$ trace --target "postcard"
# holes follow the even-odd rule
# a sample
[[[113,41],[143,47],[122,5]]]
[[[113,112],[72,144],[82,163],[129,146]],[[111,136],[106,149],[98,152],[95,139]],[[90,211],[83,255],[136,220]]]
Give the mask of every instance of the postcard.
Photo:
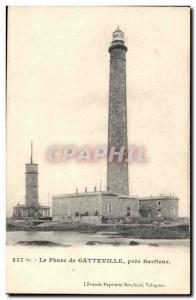
[[[6,214],[7,294],[52,294],[185,295],[191,294],[190,204],[190,41],[191,7],[105,6],[94,7],[82,6],[8,6],[7,11],[7,120],[7,209]]]

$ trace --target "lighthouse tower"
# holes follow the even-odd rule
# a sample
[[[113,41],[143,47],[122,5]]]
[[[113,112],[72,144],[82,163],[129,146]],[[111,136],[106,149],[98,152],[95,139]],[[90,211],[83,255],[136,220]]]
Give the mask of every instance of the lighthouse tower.
[[[109,90],[109,104],[108,127],[108,153],[109,153],[112,147],[115,148],[116,154],[122,148],[120,147],[125,147],[126,152],[128,142],[127,139],[127,114],[126,91],[126,54],[127,48],[125,44],[124,37],[124,33],[118,28],[113,32],[113,36],[111,44],[109,48],[110,58],[110,67]],[[124,159],[119,163],[115,157],[115,155],[111,162],[109,159],[109,154],[108,154],[107,167],[107,191],[123,195],[129,195],[128,165],[128,162]]]
[[[33,163],[33,144],[31,141],[31,152],[30,163],[25,164],[25,205],[23,204],[19,204],[18,202],[18,205],[14,207],[13,212],[13,217],[21,219],[22,218],[46,218],[50,217],[50,207],[48,206],[40,205],[39,201],[38,192],[38,164]]]
[[[33,162],[33,144],[31,141],[31,154],[30,163],[28,163],[26,164],[25,181],[26,185],[25,186],[26,191],[25,198],[25,202],[26,206],[30,207],[34,207],[34,208],[38,207],[39,203],[38,202],[38,165],[34,163]]]

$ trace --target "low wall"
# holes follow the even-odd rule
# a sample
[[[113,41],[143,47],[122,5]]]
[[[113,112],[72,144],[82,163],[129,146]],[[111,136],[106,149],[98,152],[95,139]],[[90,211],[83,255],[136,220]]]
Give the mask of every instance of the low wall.
[[[74,223],[87,223],[94,224],[101,223],[101,221],[102,217],[100,216],[76,216],[78,217],[72,216],[68,216],[70,217],[64,216],[65,217],[58,216],[54,216],[52,220],[57,222]]]

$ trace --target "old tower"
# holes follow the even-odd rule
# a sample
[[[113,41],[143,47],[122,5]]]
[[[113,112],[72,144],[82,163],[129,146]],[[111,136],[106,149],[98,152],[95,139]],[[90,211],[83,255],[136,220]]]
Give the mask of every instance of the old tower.
[[[109,158],[109,152],[111,156],[111,148],[115,149],[116,154],[119,150],[124,148],[126,153],[128,143],[127,138],[127,114],[126,91],[126,54],[127,48],[125,44],[124,37],[124,33],[118,28],[113,32],[113,36],[111,44],[109,48],[110,58],[110,67],[109,90],[109,103],[108,126],[108,149],[107,172],[107,191],[123,195],[129,195],[128,165],[128,163],[125,156],[121,162],[117,162],[118,156],[113,157],[111,162]]]
[[[13,217],[16,218],[46,218],[50,217],[50,207],[48,206],[44,206],[39,204],[38,187],[38,164],[33,163],[33,144],[31,141],[31,152],[30,163],[25,164],[25,205],[23,204],[19,204],[18,202],[18,205],[14,207],[13,213]]]
[[[25,202],[26,206],[32,207],[36,207],[39,205],[38,200],[38,165],[34,163],[33,162],[33,144],[31,141],[31,154],[30,163],[28,163],[24,166],[26,166],[25,179],[25,189],[26,187],[25,193],[26,191],[25,198]]]

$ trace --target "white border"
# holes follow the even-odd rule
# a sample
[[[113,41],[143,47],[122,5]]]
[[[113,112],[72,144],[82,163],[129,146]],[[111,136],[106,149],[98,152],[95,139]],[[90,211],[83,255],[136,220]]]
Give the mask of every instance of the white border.
[[[173,6],[171,5],[180,6],[190,6],[194,9],[196,6],[196,0],[175,0],[171,1],[164,0],[160,1],[130,0],[98,0],[87,0],[89,1],[81,0],[35,0],[0,0],[0,43],[1,47],[0,52],[0,85],[1,83],[0,96],[1,94],[0,101],[0,179],[1,183],[0,188],[0,224],[1,228],[0,235],[0,264],[1,268],[0,277],[0,299],[7,299],[9,296],[5,294],[5,263],[6,259],[5,254],[5,222],[6,200],[6,177],[5,173],[6,159],[6,143],[5,138],[6,134],[5,127],[5,116],[6,118],[5,109],[6,109],[5,102],[6,93],[5,80],[5,74],[6,34],[6,17],[5,19],[6,6],[62,6],[69,5],[73,6],[77,5],[94,6],[109,6],[116,5],[121,6],[125,5],[130,6],[130,5],[139,6]],[[195,31],[193,27],[193,43],[195,40]],[[28,297],[16,297],[19,299],[28,299]],[[50,298],[56,299],[59,297],[55,296]],[[196,180],[194,177],[193,185],[195,184]],[[144,297],[139,297],[131,297],[138,299]],[[192,140],[195,141],[195,133]],[[196,109],[194,104],[194,114]],[[193,278],[195,284],[195,275]],[[191,67],[194,69],[195,64]],[[42,299],[39,295],[38,299]],[[172,297],[167,297],[167,299],[171,298]],[[195,84],[195,78],[193,84]],[[194,211],[195,214],[195,208]]]
[[[173,6],[194,6],[194,0],[164,0],[160,1],[152,0],[151,1],[145,0],[120,0],[122,1],[116,0],[93,0],[95,1],[87,0],[28,0],[2,0],[0,6],[6,6],[4,5],[13,6],[33,6],[46,5],[46,6],[50,5],[57,6],[61,5],[63,6],[68,5],[73,6],[77,5],[92,6],[106,6],[110,5],[111,6],[116,5],[120,6],[124,5],[131,6],[129,5],[136,6]]]

